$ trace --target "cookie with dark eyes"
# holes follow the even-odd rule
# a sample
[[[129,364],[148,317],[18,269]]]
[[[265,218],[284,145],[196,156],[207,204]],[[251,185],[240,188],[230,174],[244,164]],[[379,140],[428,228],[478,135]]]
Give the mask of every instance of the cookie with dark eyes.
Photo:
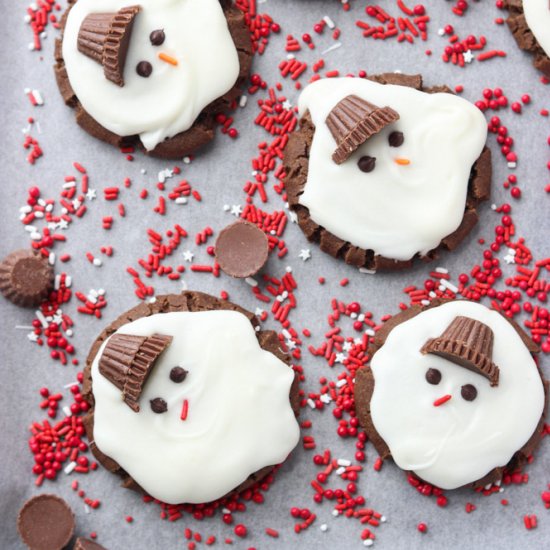
[[[397,466],[422,480],[442,489],[453,489],[464,486],[483,487],[488,484],[499,483],[505,469],[511,471],[526,464],[543,436],[548,402],[548,384],[534,359],[539,348],[518,325],[496,311],[474,302],[459,301],[435,301],[428,307],[414,306],[396,315],[386,322],[378,332],[370,351],[370,364],[357,370],[355,385],[355,404],[358,419],[383,461],[392,457]]]
[[[421,76],[387,73],[366,78],[339,78],[318,80],[304,89],[299,100],[300,127],[290,137],[284,156],[285,182],[289,205],[308,240],[319,243],[321,250],[358,268],[369,271],[402,269],[412,266],[414,259],[432,260],[441,249],[454,250],[478,222],[477,205],[489,198],[491,182],[491,156],[486,144],[487,129],[484,117],[475,106],[454,94],[445,86],[425,87]]]
[[[123,314],[103,331],[92,346],[84,373],[83,394],[92,407],[84,420],[92,452],[104,467],[122,477],[124,487],[143,491],[163,502],[200,504],[218,500],[231,493],[247,489],[270,473],[276,465],[284,461],[299,440],[298,412],[299,399],[297,378],[275,332],[261,330],[256,316],[238,306],[202,293],[189,291],[178,295],[158,296],[155,303],[140,305]]]
[[[244,14],[229,0],[173,0],[169,1],[143,0],[133,5],[116,0],[69,0],[69,7],[61,21],[62,35],[56,42],[55,57],[55,70],[58,86],[65,103],[75,110],[77,123],[91,135],[118,147],[136,147],[153,156],[176,159],[189,155],[213,139],[216,115],[228,110],[239,96],[241,88],[249,74],[253,53],[249,30],[244,20]]]
[[[506,22],[520,49],[529,53],[532,57],[532,65],[546,77],[550,79],[550,4],[544,0],[503,0],[503,8],[507,10],[509,15]]]

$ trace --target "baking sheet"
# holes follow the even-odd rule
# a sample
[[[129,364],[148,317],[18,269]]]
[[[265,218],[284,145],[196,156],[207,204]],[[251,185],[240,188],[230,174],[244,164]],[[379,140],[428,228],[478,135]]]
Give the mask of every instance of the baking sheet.
[[[25,202],[27,188],[36,183],[46,196],[58,197],[65,174],[74,174],[73,160],[88,168],[91,186],[99,191],[130,176],[134,189],[122,193],[128,216],[122,223],[116,216],[111,232],[101,230],[101,217],[115,213],[114,205],[101,199],[91,204],[89,212],[66,232],[68,243],[56,251],[70,253],[74,259],[63,267],[73,276],[73,290],[106,289],[108,302],[103,322],[76,313],[77,302],[74,298],[65,310],[76,320],[73,341],[82,362],[91,342],[107,322],[137,303],[126,268],[149,250],[144,228],[166,229],[179,222],[193,235],[208,224],[217,230],[234,220],[222,205],[245,204],[242,188],[250,175],[250,163],[265,132],[251,124],[258,111],[253,103],[264,95],[250,96],[248,106],[236,113],[237,142],[220,135],[190,166],[184,166],[184,175],[203,196],[203,202],[179,207],[172,203],[164,220],[152,211],[155,198],[140,202],[137,189],[154,189],[157,172],[174,164],[136,155],[135,162],[127,162],[118,151],[91,138],[75,125],[72,111],[62,104],[52,71],[54,30],[49,26],[43,52],[28,52],[31,30],[23,23],[26,1],[6,3],[1,23],[4,47],[0,53],[2,71],[0,173],[0,256],[27,244],[28,236],[18,220],[18,210]],[[429,84],[465,85],[464,98],[478,99],[483,88],[501,86],[512,101],[529,92],[534,102],[520,117],[506,111],[502,116],[515,140],[520,159],[516,172],[524,195],[512,210],[516,226],[537,258],[550,256],[549,196],[543,190],[548,181],[548,122],[537,114],[542,107],[550,108],[550,88],[542,86],[529,56],[519,51],[506,27],[493,25],[494,18],[502,15],[489,0],[472,4],[466,18],[451,15],[451,2],[426,1],[431,19],[428,42],[409,45],[363,39],[354,22],[364,14],[365,1],[353,2],[352,12],[345,13],[336,0],[270,0],[258,6],[283,26],[281,34],[272,38],[264,56],[256,58],[254,68],[270,85],[281,80],[276,67],[284,57],[285,35],[299,37],[324,15],[329,15],[342,30],[340,48],[324,55],[326,70],[382,72],[386,71],[421,72]],[[31,421],[46,418],[38,407],[38,389],[45,385],[55,391],[74,380],[77,368],[51,361],[46,351],[26,342],[26,331],[16,331],[13,326],[30,324],[32,313],[0,300],[1,358],[0,414],[4,433],[0,449],[0,549],[22,548],[15,529],[16,513],[26,498],[40,491],[53,491],[65,497],[76,512],[78,535],[98,532],[98,541],[108,548],[157,549],[184,548],[183,527],[218,536],[218,548],[234,532],[217,518],[202,522],[186,518],[172,524],[158,519],[158,507],[142,505],[140,496],[118,488],[118,479],[103,470],[77,478],[89,495],[102,501],[101,508],[86,515],[82,500],[69,488],[73,476],[60,475],[56,483],[46,482],[38,491],[31,473],[33,459],[27,447],[27,427]],[[528,471],[530,479],[528,486],[506,488],[502,496],[483,498],[465,490],[448,494],[450,503],[444,510],[409,487],[402,472],[389,463],[378,474],[371,469],[377,453],[367,446],[366,472],[358,486],[368,505],[385,514],[388,521],[376,530],[378,548],[500,547],[541,548],[550,545],[550,518],[539,497],[550,480],[550,451],[545,441]],[[277,276],[290,264],[300,287],[296,291],[299,307],[291,316],[295,329],[310,328],[314,346],[322,341],[331,299],[358,300],[379,319],[381,315],[396,312],[405,285],[422,283],[433,266],[446,266],[455,276],[482,260],[478,237],[490,238],[498,217],[487,203],[480,208],[481,222],[455,253],[444,255],[435,265],[421,265],[406,273],[365,276],[321,253],[315,245],[309,245],[295,224],[284,232],[290,254],[283,260],[271,257],[266,270]],[[247,513],[235,518],[248,526],[249,537],[234,542],[236,548],[360,548],[360,524],[331,514],[331,505],[314,505],[309,482],[317,472],[310,453],[299,447],[280,471],[262,506],[250,505]],[[436,31],[449,22],[461,36],[485,34],[493,48],[507,50],[507,58],[472,64],[464,69],[444,64],[439,58],[446,42]],[[331,448],[335,457],[354,458],[355,440],[343,440],[335,435],[336,422],[328,410],[321,414],[306,407],[302,418],[312,418],[318,449]],[[224,288],[233,300],[253,310],[258,305],[245,282],[187,272],[183,278],[190,288],[217,294]],[[33,167],[26,163],[22,131],[31,115],[39,121],[42,133],[36,135],[45,153]],[[323,360],[315,359],[304,349],[302,362],[307,376],[306,390],[318,390],[317,377],[334,375]],[[289,507],[309,507],[319,516],[312,528],[295,536]],[[509,201],[501,185],[508,172],[491,139],[495,159],[492,203]],[[101,268],[91,266],[84,254],[110,243],[116,252]],[[299,58],[313,63],[333,41],[326,32],[314,51],[302,50]],[[154,282],[157,294],[180,291],[181,283],[158,277]],[[27,87],[41,90],[45,106],[33,109],[23,91]],[[522,525],[523,514],[538,514],[539,528],[528,532]],[[204,248],[195,246],[191,237],[187,248],[195,252],[197,261],[209,259]],[[290,82],[284,82],[284,92],[294,105],[298,94]],[[270,191],[269,211],[284,207],[279,196]],[[302,249],[311,248],[312,259],[304,263],[297,255]],[[274,540],[263,533],[267,526],[279,530],[281,536]],[[420,520],[428,524],[429,533],[423,536],[415,530]],[[469,515],[463,510],[466,502],[476,503],[477,510]],[[394,2],[380,1],[380,5],[395,12]],[[328,280],[324,287],[314,283],[321,274]],[[346,288],[337,284],[345,276],[351,280]],[[546,356],[542,364],[548,376],[549,361]],[[135,517],[132,525],[124,522],[127,515]],[[507,498],[511,504],[502,507],[500,498]],[[323,522],[329,526],[325,533],[318,528]],[[423,52],[429,48],[434,52],[430,58]],[[509,274],[514,266],[504,266]]]

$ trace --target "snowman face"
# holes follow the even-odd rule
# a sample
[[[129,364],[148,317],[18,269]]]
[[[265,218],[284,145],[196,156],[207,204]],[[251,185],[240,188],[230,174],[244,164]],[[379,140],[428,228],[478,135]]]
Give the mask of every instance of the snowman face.
[[[239,74],[238,54],[228,29],[224,14],[218,0],[141,0],[137,3],[141,8],[134,21],[124,71],[124,86],[120,87],[105,78],[102,65],[77,50],[78,32],[85,17],[91,13],[112,13],[133,4],[127,0],[78,0],[69,13],[63,41],[63,55],[71,86],[85,110],[104,127],[121,136],[139,134],[144,146],[149,150],[165,139],[190,128],[203,108],[232,88]]]
[[[546,54],[550,56],[550,4],[545,0],[523,0],[523,8],[525,17],[528,25],[536,38],[538,43],[542,47]]]
[[[136,413],[120,399],[120,390],[99,373],[98,363],[103,349],[97,355],[92,366],[93,388],[95,401],[94,422],[94,438],[99,449],[120,464],[149,494],[167,503],[204,503],[222,497],[240,484],[252,473],[264,467],[282,462],[298,442],[299,428],[289,402],[290,388],[294,378],[293,371],[272,354],[261,349],[251,324],[243,314],[231,311],[165,313],[139,319],[122,327],[120,333],[147,336],[157,333],[173,337],[172,342],[156,362],[140,396],[140,411]]]
[[[404,470],[413,471],[424,480],[444,489],[453,489],[479,480],[495,467],[506,465],[512,457],[528,440],[535,430],[544,409],[544,393],[541,379],[531,355],[512,326],[499,314],[475,303],[456,301],[428,310],[393,328],[384,345],[373,356],[371,366],[375,381],[371,405],[371,415],[375,428],[387,444],[397,465]],[[427,340],[439,336],[457,315],[477,319],[491,328],[494,334],[493,361],[500,367],[499,385],[492,387],[486,378],[446,359],[430,354],[423,355],[419,351]]]
[[[463,217],[471,167],[483,149],[487,134],[485,118],[474,105],[451,94],[429,94],[401,86],[382,85],[363,79],[342,78],[320,80],[308,86],[301,95],[299,104],[301,115],[308,109],[316,128],[310,151],[307,182],[299,203],[308,208],[312,219],[336,236],[357,246],[395,260],[408,260],[418,253],[422,255],[437,247],[442,239],[458,228]],[[336,104],[349,95],[355,95],[380,107],[388,106],[398,112],[400,118],[364,142],[346,161],[339,165],[333,162],[332,156],[336,143],[325,123],[328,114]]]

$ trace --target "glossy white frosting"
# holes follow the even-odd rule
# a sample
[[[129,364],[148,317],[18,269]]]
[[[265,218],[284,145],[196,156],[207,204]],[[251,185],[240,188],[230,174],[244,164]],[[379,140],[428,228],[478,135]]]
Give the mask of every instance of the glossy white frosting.
[[[312,219],[338,237],[362,248],[374,250],[376,254],[397,260],[408,260],[418,253],[423,255],[438,246],[441,240],[457,229],[463,217],[471,167],[482,151],[487,137],[486,121],[480,111],[468,101],[451,94],[427,94],[404,86],[382,85],[360,78],[336,78],[320,80],[306,87],[300,96],[299,105],[300,115],[309,110],[316,128],[310,152],[307,184],[299,202],[309,209]],[[331,159],[336,143],[325,123],[327,115],[338,102],[351,93],[381,107],[388,105],[399,113],[400,119],[369,139],[343,164],[337,165]],[[357,162],[365,154],[376,158],[376,168],[367,174],[359,170]],[[401,147],[389,147],[388,136],[393,131],[404,132],[405,141]],[[394,160],[399,157],[410,160],[410,165],[398,165]]]
[[[238,78],[239,64],[237,51],[228,29],[227,22],[218,0],[78,0],[69,13],[63,40],[63,55],[70,83],[84,109],[105,128],[119,135],[126,136],[138,134],[146,149],[151,150],[160,142],[190,128],[203,108],[230,90]],[[77,37],[82,20],[90,13],[113,12],[130,5],[140,5],[142,9],[135,19],[124,72],[125,85],[121,88],[105,78],[102,66],[77,50]],[[138,75],[135,68],[140,61],[149,61],[154,69],[148,79]],[[166,39],[161,46],[153,46],[148,36],[156,29],[164,29]],[[159,59],[160,51],[177,59],[178,65],[174,66]]]
[[[525,18],[528,25],[545,53],[550,56],[550,7],[547,0],[523,0],[523,6]]]
[[[532,356],[511,324],[497,312],[477,303],[456,301],[430,309],[395,327],[371,361],[375,382],[371,405],[372,420],[376,429],[387,444],[397,465],[404,470],[413,471],[424,480],[444,489],[453,489],[473,482],[484,477],[493,468],[506,465],[512,457],[529,439],[534,432],[543,412],[544,404],[544,391],[542,381]],[[438,337],[456,316],[467,316],[489,325],[494,334],[493,362],[500,368],[499,384],[493,388],[485,377],[432,354],[422,355],[419,350],[429,338]],[[478,391],[476,400],[466,401],[461,396],[461,386],[472,383]],[[439,384],[433,385],[426,382],[425,375],[428,368],[436,368],[443,374]],[[449,401],[437,407],[433,406],[434,400],[448,394],[452,396]]]
[[[232,311],[163,313],[141,318],[120,328],[119,333],[147,336],[157,333],[174,336],[172,342],[156,363],[140,399],[140,413],[135,413],[121,400],[121,391],[99,373],[98,364],[104,345],[92,364],[93,391],[95,400],[94,437],[98,448],[117,462],[152,496],[167,503],[205,503],[223,496],[235,488],[252,473],[285,460],[299,440],[299,428],[289,401],[290,388],[294,378],[293,370],[271,353],[260,349],[253,327],[243,314]],[[179,365],[188,371],[186,379],[178,384],[170,380],[170,369]],[[162,414],[153,413],[149,401],[159,397],[168,403],[168,411]],[[183,422],[180,417],[184,399],[188,401],[188,418]]]

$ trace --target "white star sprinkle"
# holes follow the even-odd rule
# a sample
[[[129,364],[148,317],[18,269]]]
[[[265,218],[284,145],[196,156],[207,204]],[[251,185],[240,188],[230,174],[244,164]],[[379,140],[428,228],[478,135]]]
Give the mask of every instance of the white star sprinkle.
[[[467,50],[463,55],[464,60],[466,63],[470,63],[473,61],[474,57],[473,52],[472,54],[471,50]]]
[[[311,253],[309,249],[302,249],[299,254],[299,258],[303,260],[304,262],[311,258]]]
[[[239,217],[240,216],[242,212],[242,208],[241,205],[233,205],[230,210],[231,214],[237,217]]]
[[[85,196],[86,196],[86,199],[91,201],[97,198],[97,194],[95,189],[88,189],[88,190]]]
[[[184,260],[188,262],[192,262],[193,260],[194,254],[189,250],[183,252],[183,256]]]
[[[353,345],[351,342],[347,341],[342,346],[344,351],[348,352],[352,349]]]

